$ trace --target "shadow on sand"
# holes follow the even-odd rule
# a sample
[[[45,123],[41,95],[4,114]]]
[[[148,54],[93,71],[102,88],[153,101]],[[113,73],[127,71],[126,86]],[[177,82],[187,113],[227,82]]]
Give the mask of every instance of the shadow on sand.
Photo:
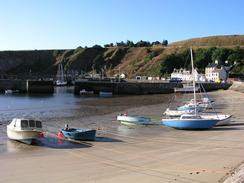
[[[98,142],[124,142],[121,140],[108,137],[104,137],[98,136],[100,137],[96,137],[95,141]]]
[[[232,122],[234,123],[230,123],[226,126],[244,126],[244,123],[240,122]]]
[[[242,128],[234,127],[227,127],[230,125],[226,126],[221,126],[212,128],[211,131],[230,131],[233,130],[231,131],[236,130],[244,130]]]
[[[69,149],[82,148],[86,148],[94,146],[90,143],[83,141],[72,140],[66,139],[62,139],[55,137],[46,137],[39,140],[37,140],[35,144],[32,144],[35,146],[51,148],[58,149]]]

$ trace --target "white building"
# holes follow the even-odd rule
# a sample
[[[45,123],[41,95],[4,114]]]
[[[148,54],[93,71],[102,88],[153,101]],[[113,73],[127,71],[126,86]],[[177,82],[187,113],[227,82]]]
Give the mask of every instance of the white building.
[[[192,79],[192,77],[191,72],[181,68],[182,69],[174,69],[173,73],[171,73],[171,78],[175,78],[180,79],[184,81],[191,81]]]
[[[194,80],[192,78],[192,74],[191,72],[181,68],[182,69],[174,69],[173,73],[171,74],[171,78],[175,78],[180,79],[183,81],[190,81]],[[197,70],[195,70],[195,81],[206,81],[206,78],[204,74],[198,74]]]
[[[224,67],[225,66],[219,66],[215,63],[216,64],[209,64],[205,69],[205,75],[208,81],[212,81],[216,82],[225,81],[227,78],[227,73]]]

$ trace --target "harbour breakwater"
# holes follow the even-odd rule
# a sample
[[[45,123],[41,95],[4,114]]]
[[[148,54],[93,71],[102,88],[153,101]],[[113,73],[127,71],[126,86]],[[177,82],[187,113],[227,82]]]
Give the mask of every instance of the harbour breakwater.
[[[111,92],[117,95],[130,95],[153,94],[162,94],[173,93],[175,86],[179,88],[183,87],[182,83],[173,83],[162,81],[127,81],[122,82],[106,80],[91,80],[93,81],[85,80],[75,81],[74,92],[75,95],[79,95],[81,90],[92,91],[97,94],[100,92]],[[0,92],[4,92],[7,90],[17,90],[22,93],[54,93],[54,84],[52,80],[24,80],[16,79],[12,80],[8,79],[0,79]],[[211,91],[221,89],[227,89],[232,85],[229,83],[219,83],[205,82],[200,85],[207,91]]]
[[[49,81],[37,80],[30,80],[12,79],[0,79],[0,92],[4,93],[7,90],[17,91],[20,93],[39,93],[50,94],[54,92],[54,88],[53,81],[47,80]]]
[[[154,81],[140,82],[136,81],[124,82],[100,81],[88,81],[85,80],[81,81],[76,81],[75,83],[74,94],[79,95],[81,90],[92,91],[95,93],[99,93],[100,91],[105,92],[111,92],[114,94],[119,94],[117,95],[124,94],[134,95],[143,94],[162,94],[173,93],[175,87],[183,87],[182,83],[175,83]],[[219,83],[205,82],[200,85],[207,91],[211,91],[221,89],[227,89],[232,85],[229,83]]]

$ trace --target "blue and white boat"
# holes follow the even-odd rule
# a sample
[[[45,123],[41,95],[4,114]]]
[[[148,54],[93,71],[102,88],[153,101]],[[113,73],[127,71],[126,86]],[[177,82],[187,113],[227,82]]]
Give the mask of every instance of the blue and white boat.
[[[80,129],[71,128],[67,129],[63,129],[59,132],[63,134],[58,136],[62,136],[62,135],[66,138],[77,140],[87,140],[94,141],[96,137],[96,130],[92,129]]]
[[[175,108],[179,111],[190,111],[195,110],[195,107],[198,112],[199,110],[199,112],[204,110],[205,108],[206,110],[206,106],[204,105],[196,104],[196,107],[195,104],[189,103],[185,104],[185,105]]]
[[[189,114],[184,114],[177,118],[162,119],[162,123],[165,127],[166,126],[179,129],[208,129],[214,127],[219,121],[218,119],[206,118],[202,118],[202,116],[201,115]]]
[[[130,125],[147,125],[151,124],[151,118],[146,117],[142,116],[132,116],[122,115],[118,115],[117,118],[117,120],[121,122],[121,124]]]
[[[198,129],[207,129],[211,128],[215,126],[219,120],[215,118],[202,118],[199,114],[198,116],[198,112],[196,100],[195,78],[193,62],[193,58],[192,49],[190,49],[191,57],[192,72],[193,78],[193,83],[194,91],[193,89],[194,94],[194,98],[193,102],[194,112],[193,114],[183,114],[179,117],[172,118],[168,118],[162,119],[162,124],[169,127],[180,129],[193,129],[191,130]],[[187,110],[192,110],[192,108],[188,108]]]

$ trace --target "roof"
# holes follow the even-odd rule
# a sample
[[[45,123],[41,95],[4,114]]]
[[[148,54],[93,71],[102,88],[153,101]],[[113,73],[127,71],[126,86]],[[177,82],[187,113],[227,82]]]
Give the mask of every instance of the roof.
[[[218,67],[218,64],[214,63],[209,63],[207,66],[208,68],[213,67]]]

